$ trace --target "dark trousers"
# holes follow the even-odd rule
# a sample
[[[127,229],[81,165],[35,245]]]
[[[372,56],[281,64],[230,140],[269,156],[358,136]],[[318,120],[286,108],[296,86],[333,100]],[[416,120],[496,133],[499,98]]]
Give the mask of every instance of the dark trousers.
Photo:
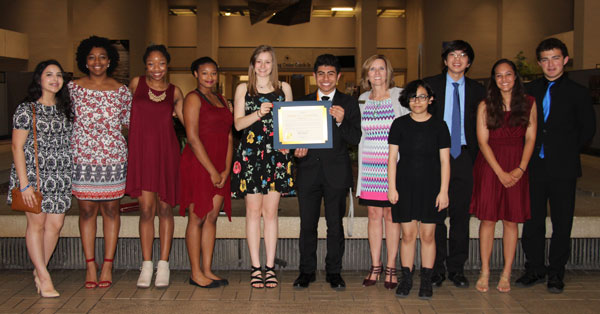
[[[325,214],[327,229],[327,241],[326,272],[332,274],[341,272],[342,264],[342,259],[345,249],[342,219],[346,211],[346,200],[348,189],[333,188],[328,184],[322,175],[318,175],[315,179],[313,183],[308,185],[298,186],[298,192],[299,210],[301,222],[299,245],[300,249],[300,272],[305,273],[311,273],[316,271],[317,265],[317,258],[316,254],[317,246],[317,228],[320,215],[322,198],[324,200]]]
[[[436,224],[435,234],[436,248],[436,257],[434,265],[434,272],[444,274],[447,266],[448,272],[462,273],[469,253],[469,222],[470,218],[469,209],[473,186],[473,165],[472,160],[467,150],[463,149],[460,155],[455,159],[451,157],[451,176],[449,186],[449,206],[447,212],[450,218],[449,247],[448,251],[447,238],[448,232],[445,223]]]
[[[570,255],[571,234],[575,202],[576,179],[554,179],[547,176],[548,172],[546,171],[539,177],[530,176],[531,219],[524,223],[522,238],[522,246],[525,253],[526,261],[525,267],[527,271],[542,275],[547,273],[549,277],[557,275],[562,279],[564,278],[565,267]],[[550,204],[550,213],[553,230],[550,245],[548,270],[545,266],[545,243],[547,208],[548,200]]]

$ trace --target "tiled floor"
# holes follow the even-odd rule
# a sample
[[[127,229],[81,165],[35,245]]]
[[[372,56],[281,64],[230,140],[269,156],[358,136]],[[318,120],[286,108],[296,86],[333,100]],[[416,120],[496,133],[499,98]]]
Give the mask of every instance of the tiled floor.
[[[250,289],[248,272],[233,271],[219,273],[230,280],[230,286],[213,289],[202,289],[188,285],[186,281],[190,273],[183,271],[172,271],[171,286],[165,289],[135,289],[138,271],[116,271],[114,275],[115,283],[111,288],[87,290],[83,288],[84,271],[52,271],[53,278],[61,297],[54,299],[43,299],[37,296],[30,271],[5,271],[0,271],[0,313],[193,313],[410,313],[600,313],[600,271],[571,271],[566,274],[566,290],[561,294],[549,294],[543,284],[530,288],[514,287],[510,293],[502,294],[493,289],[486,293],[479,293],[473,288],[462,289],[451,286],[446,281],[441,288],[435,288],[433,300],[427,301],[418,299],[418,276],[410,296],[404,299],[395,298],[394,291],[384,290],[382,283],[366,288],[361,286],[364,273],[354,272],[342,273],[349,287],[343,292],[333,291],[324,281],[324,273],[318,274],[317,281],[305,290],[294,290],[291,284],[297,273],[288,269],[279,273],[282,282],[277,289]],[[467,273],[471,283],[475,281],[477,273]],[[489,284],[492,289],[497,282],[497,272]]]

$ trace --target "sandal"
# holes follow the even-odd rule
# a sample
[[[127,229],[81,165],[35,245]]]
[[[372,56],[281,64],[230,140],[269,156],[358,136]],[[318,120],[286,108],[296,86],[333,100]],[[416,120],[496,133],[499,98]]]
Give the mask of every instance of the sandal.
[[[384,288],[391,290],[395,288],[398,284],[397,282],[393,282],[392,279],[393,277],[397,276],[397,269],[395,268],[390,267],[386,267],[385,274]],[[389,275],[389,281],[387,280],[388,278]]]
[[[369,273],[368,276],[363,281],[363,287],[371,286],[375,285],[378,280],[383,269],[383,265],[375,266],[371,265]],[[375,275],[376,279],[371,279],[373,275]]]
[[[99,281],[98,283],[98,287],[101,288],[108,288],[112,285],[112,281],[105,280],[103,281]],[[113,263],[114,259],[109,259],[105,258],[103,264],[104,267],[104,263]]]
[[[258,267],[251,266],[251,277],[250,284],[252,288],[261,289],[265,287],[265,285],[264,281],[262,277],[262,269],[260,266]],[[254,274],[257,273],[258,271],[258,274]]]
[[[476,283],[476,289],[480,292],[487,292],[489,289],[489,278],[490,274],[489,272],[483,273],[485,272],[481,272],[479,278]]]
[[[87,289],[93,289],[97,287],[98,287],[98,282],[94,281],[85,281],[84,286]],[[95,263],[95,257],[93,257],[89,259],[84,260],[86,261],[86,264],[93,262],[94,262],[97,270],[99,264]]]
[[[265,280],[264,285],[265,283],[266,288],[275,288],[278,286],[278,282],[277,277],[275,271],[275,266],[271,267],[269,267],[265,265]]]
[[[510,283],[510,274],[506,275],[503,272],[500,277],[500,279],[496,288],[497,288],[498,291],[504,293],[510,292],[511,288]]]

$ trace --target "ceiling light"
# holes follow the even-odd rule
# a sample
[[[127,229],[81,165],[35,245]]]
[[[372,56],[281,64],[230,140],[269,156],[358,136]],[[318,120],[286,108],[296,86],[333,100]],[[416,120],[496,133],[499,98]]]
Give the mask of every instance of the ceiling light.
[[[353,11],[353,8],[351,7],[335,7],[331,8],[331,11],[342,11],[349,12]]]
[[[225,12],[224,15],[226,16],[230,16],[231,14],[231,12]]]

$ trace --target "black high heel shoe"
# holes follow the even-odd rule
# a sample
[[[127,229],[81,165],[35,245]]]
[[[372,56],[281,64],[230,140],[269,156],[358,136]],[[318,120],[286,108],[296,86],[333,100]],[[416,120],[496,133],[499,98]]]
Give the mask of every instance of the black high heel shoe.
[[[261,289],[265,287],[265,283],[262,276],[262,269],[260,266],[258,267],[251,266],[251,277],[250,284],[252,288]],[[253,274],[255,273],[258,272],[258,274],[254,275]],[[262,287],[257,285],[262,284]]]
[[[279,282],[278,281],[277,276],[275,272],[275,266],[271,267],[267,266],[265,266],[265,279],[264,284],[266,288],[275,288],[277,287]]]

